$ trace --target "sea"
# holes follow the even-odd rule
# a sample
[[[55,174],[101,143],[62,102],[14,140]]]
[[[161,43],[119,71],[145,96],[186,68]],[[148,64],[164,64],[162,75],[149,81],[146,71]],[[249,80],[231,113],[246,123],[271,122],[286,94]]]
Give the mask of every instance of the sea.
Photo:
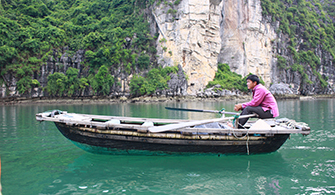
[[[34,114],[55,109],[76,113],[120,116],[177,119],[207,119],[220,117],[220,115],[211,113],[174,111],[165,109],[166,106],[193,109],[220,110],[224,107],[226,111],[232,111],[237,101],[206,101],[184,102],[134,103],[88,104],[56,104],[12,105],[0,106],[0,138],[1,182],[3,195],[48,195],[115,194],[236,194],[335,194],[335,119],[334,115],[335,99],[307,99],[303,100],[278,100],[280,116],[277,118],[287,118],[306,123],[312,128],[310,135],[293,134],[278,151],[266,154],[240,155],[150,155],[146,154],[136,155],[106,155],[89,153],[79,148],[61,134],[52,122],[37,122]]]

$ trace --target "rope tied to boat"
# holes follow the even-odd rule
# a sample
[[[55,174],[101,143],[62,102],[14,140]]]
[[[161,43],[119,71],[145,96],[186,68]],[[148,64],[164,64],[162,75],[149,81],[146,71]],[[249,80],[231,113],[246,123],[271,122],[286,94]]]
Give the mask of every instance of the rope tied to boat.
[[[247,129],[247,131],[245,135],[241,137],[236,136],[234,129],[233,128],[233,133],[234,137],[238,139],[242,139],[246,137],[247,137],[246,144],[247,153],[248,155],[250,154],[249,149],[249,143],[248,145],[249,139],[249,129]],[[235,123],[236,125],[235,121],[241,116],[239,115],[234,115],[233,124],[235,128]],[[242,127],[245,129],[246,129],[243,125]]]
[[[236,119],[238,119],[240,115],[234,115],[233,124],[235,128],[235,123]]]
[[[246,145],[247,149],[247,153],[249,156],[249,148],[248,144],[249,140],[249,135],[247,134],[248,135],[247,138]]]
[[[222,114],[222,112],[226,111],[225,110],[225,108],[223,108],[218,112]]]

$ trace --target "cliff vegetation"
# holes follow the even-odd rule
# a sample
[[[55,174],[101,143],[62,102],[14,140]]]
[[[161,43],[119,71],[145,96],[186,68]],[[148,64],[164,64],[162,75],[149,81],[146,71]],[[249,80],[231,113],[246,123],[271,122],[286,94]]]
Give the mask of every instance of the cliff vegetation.
[[[261,0],[262,10],[263,17],[270,17],[271,22],[279,21],[279,29],[276,30],[278,34],[282,33],[288,37],[287,53],[284,52],[277,55],[278,63],[278,67],[283,70],[290,70],[294,72],[298,72],[302,77],[302,85],[314,84],[312,82],[319,82],[322,89],[326,89],[328,86],[328,79],[327,74],[322,75],[321,72],[327,72],[327,68],[323,69],[322,66],[335,66],[335,28],[334,24],[335,10],[335,2],[330,0],[281,0]],[[307,73],[310,71],[317,77],[317,81],[311,81]],[[304,95],[304,90],[300,92]],[[331,64],[326,64],[330,62]]]
[[[140,95],[153,93],[156,84],[160,88],[165,88],[168,80],[165,69],[160,69],[155,62],[155,55],[156,51],[155,44],[156,37],[150,34],[149,24],[145,17],[145,9],[154,2],[142,0],[95,0],[91,1],[85,0],[21,0],[17,1],[7,0],[2,0],[0,4],[0,69],[1,73],[0,84],[5,85],[8,93],[10,88],[16,85],[19,94],[11,94],[18,96],[30,96],[34,88],[40,88],[45,95],[54,96],[78,96],[86,94],[95,95],[108,95],[113,91],[120,91],[130,75],[134,75],[131,88],[134,95],[140,93],[135,86],[138,79],[143,77],[148,70],[153,69],[146,80],[151,87],[145,93],[141,91]],[[163,75],[164,79],[152,79],[153,76]]]

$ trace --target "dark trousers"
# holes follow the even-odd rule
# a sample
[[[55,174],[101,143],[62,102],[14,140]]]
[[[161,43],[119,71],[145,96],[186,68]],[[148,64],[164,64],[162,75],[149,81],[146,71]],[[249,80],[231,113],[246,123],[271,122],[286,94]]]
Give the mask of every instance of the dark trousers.
[[[273,118],[273,115],[272,115],[270,110],[264,111],[261,106],[256,107],[246,106],[242,111],[241,115],[256,114],[260,117],[258,118],[264,119],[269,118]],[[243,119],[239,119],[239,124],[238,128],[243,128],[242,126],[247,122],[249,118],[241,118]]]

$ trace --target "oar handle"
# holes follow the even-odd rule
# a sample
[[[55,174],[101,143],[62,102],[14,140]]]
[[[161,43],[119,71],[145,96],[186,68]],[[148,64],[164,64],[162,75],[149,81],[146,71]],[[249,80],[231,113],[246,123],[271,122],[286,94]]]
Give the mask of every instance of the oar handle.
[[[165,109],[179,111],[183,111],[198,112],[205,112],[216,113],[220,113],[220,111],[214,110],[209,110],[193,109],[179,108],[165,107]]]
[[[228,112],[224,111],[224,109],[220,111],[216,110],[209,110],[193,109],[181,108],[165,107],[165,109],[178,111],[182,111],[197,112],[203,112],[214,113],[227,114],[236,115],[240,115],[240,113],[230,112]]]
[[[227,114],[236,115],[240,115],[240,113],[233,112],[229,112],[223,111],[219,113],[223,114]]]

